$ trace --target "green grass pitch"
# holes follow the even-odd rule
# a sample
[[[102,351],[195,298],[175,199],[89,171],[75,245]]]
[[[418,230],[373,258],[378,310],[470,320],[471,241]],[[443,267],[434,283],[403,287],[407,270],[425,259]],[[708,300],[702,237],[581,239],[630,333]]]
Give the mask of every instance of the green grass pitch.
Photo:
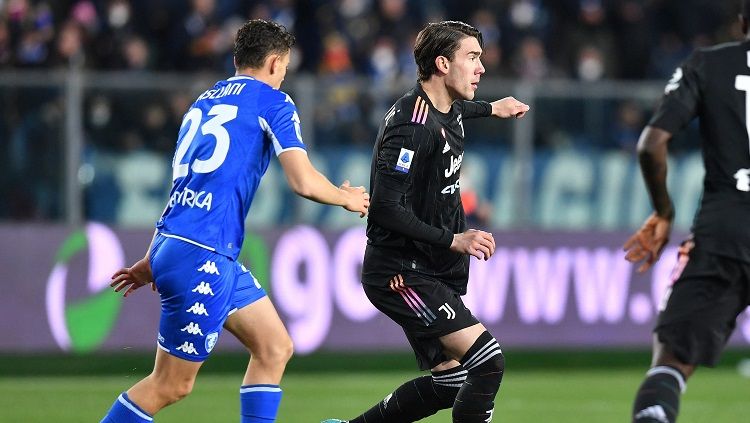
[[[494,422],[532,423],[547,422],[567,423],[629,422],[631,400],[645,369],[628,368],[606,369],[513,369],[509,367],[496,402]],[[77,377],[69,375],[47,376],[0,376],[0,421],[29,423],[40,422],[71,423],[98,422],[118,394],[143,376],[139,371],[138,375]],[[381,399],[395,387],[419,373],[402,370],[396,372],[378,371],[356,372],[289,372],[282,384],[284,396],[277,421],[294,423],[317,422],[326,417],[352,417]],[[683,397],[680,423],[711,423],[747,421],[750,411],[750,379],[741,377],[734,368],[700,369],[689,383],[688,391]],[[216,422],[238,422],[240,371],[235,375],[211,373],[199,376],[193,393],[183,401],[162,411],[154,421],[161,423]],[[437,423],[450,421],[450,412],[445,410],[423,421]]]

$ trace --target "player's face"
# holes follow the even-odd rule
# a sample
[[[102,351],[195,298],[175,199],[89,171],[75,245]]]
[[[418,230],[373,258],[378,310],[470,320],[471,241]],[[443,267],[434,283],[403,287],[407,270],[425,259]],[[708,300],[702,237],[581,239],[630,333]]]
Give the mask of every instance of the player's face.
[[[469,100],[473,99],[481,76],[485,71],[480,59],[482,50],[477,39],[473,37],[465,37],[460,41],[459,48],[456,52],[453,59],[450,63],[446,80],[446,84],[454,99],[462,99]]]
[[[279,56],[275,64],[275,71],[272,77],[271,86],[277,89],[279,89],[286,75],[288,66],[290,61],[290,50],[284,54]]]

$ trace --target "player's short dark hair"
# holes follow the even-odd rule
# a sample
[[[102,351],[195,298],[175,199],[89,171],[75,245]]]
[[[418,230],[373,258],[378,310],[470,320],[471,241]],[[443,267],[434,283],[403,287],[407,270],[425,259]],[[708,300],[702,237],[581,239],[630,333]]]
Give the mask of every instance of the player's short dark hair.
[[[233,52],[237,68],[242,69],[247,67],[256,69],[261,67],[269,55],[274,54],[284,54],[289,52],[295,41],[294,36],[287,31],[285,27],[275,22],[258,19],[254,19],[247,22],[238,30]]]
[[[741,7],[740,14],[745,18],[750,20],[750,0],[741,0]]]
[[[467,37],[473,37],[477,39],[481,47],[483,47],[483,41],[481,32],[471,25],[458,21],[441,21],[443,22],[430,23],[418,34],[414,49],[414,54],[415,60],[418,70],[418,81],[425,81],[438,71],[434,60],[439,56],[443,56],[453,61],[455,53],[458,49],[461,40]]]

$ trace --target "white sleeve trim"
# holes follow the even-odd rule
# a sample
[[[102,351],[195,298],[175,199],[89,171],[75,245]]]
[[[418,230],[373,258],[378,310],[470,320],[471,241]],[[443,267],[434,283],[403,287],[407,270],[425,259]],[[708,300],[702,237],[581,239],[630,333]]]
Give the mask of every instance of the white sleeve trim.
[[[262,117],[258,115],[258,119],[260,126],[272,142],[276,155],[280,154],[282,148],[276,136],[267,121]]]
[[[275,134],[266,120],[262,117],[258,116],[259,125],[264,132],[269,138],[272,142],[274,149],[275,153],[277,156],[286,151],[293,150],[297,150],[306,151],[304,148],[296,146],[284,148],[282,147]]]
[[[294,146],[296,147],[289,147],[276,152],[277,157],[278,156],[282,153],[288,151],[294,150],[298,150],[303,152],[306,154],[307,154],[307,150],[303,148]]]

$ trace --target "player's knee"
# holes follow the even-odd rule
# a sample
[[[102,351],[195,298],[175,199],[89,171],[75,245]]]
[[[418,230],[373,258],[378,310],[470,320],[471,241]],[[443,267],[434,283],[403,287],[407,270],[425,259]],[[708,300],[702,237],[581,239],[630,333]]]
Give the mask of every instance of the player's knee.
[[[167,381],[160,384],[159,388],[159,393],[164,406],[172,404],[177,402],[188,396],[192,391],[194,384],[194,379],[186,379],[178,381]]]
[[[293,354],[294,350],[294,346],[291,337],[286,336],[283,342],[281,342],[276,351],[277,359],[285,364],[290,360]]]
[[[257,360],[268,366],[285,366],[286,364],[291,358],[293,354],[293,343],[290,337],[286,336],[278,337],[274,340],[270,341],[256,349],[251,351],[252,357]]]
[[[274,349],[273,353],[275,361],[281,363],[286,364],[291,358],[293,354],[293,341],[289,335],[285,336],[274,345],[273,349]]]
[[[188,396],[192,391],[194,384],[194,379],[186,380],[179,383],[175,386],[173,394],[173,398],[175,402],[180,400]]]
[[[443,409],[452,407],[463,383],[466,381],[467,373],[462,367],[456,367],[445,370],[439,371],[433,371],[431,379],[432,381],[431,390],[437,398],[437,409]]]
[[[501,376],[505,370],[505,357],[497,341],[489,332],[485,331],[480,335],[461,360],[463,366],[470,375],[474,374],[497,373]]]
[[[665,345],[661,345],[656,348],[656,352],[653,367],[660,366],[668,366],[677,369],[683,376],[686,381],[695,371],[695,365],[687,364],[680,360],[670,347]]]
[[[501,352],[491,358],[487,362],[487,369],[493,371],[498,375],[501,379],[505,369],[505,361],[504,354]]]
[[[505,368],[505,358],[496,340],[492,335],[485,331],[475,342],[461,361],[468,374],[468,378],[482,377],[486,384],[499,386],[503,376]]]
[[[505,359],[503,354],[500,352],[478,365],[468,370],[467,379],[471,379],[475,383],[480,383],[484,388],[488,392],[499,389],[504,374],[505,366]]]

